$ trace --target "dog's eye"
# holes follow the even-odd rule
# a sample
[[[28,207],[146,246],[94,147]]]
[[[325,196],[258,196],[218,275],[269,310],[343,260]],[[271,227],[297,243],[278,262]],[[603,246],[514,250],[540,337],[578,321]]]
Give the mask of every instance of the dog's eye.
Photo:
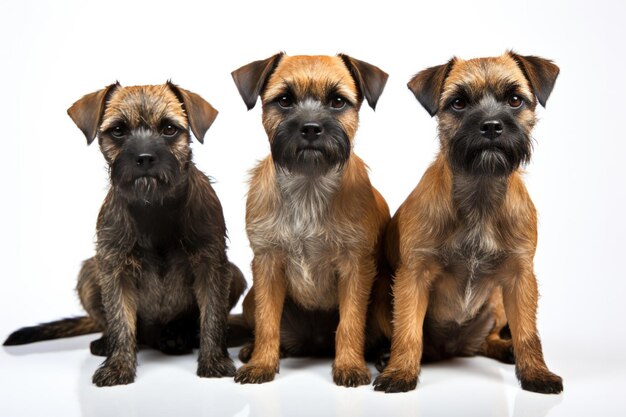
[[[171,124],[166,124],[162,130],[162,135],[164,136],[171,137],[177,134],[178,132],[178,128],[175,126]]]
[[[340,109],[344,107],[346,103],[346,102],[343,98],[339,96],[336,96],[331,99],[330,106],[335,109]]]
[[[126,129],[122,126],[118,126],[120,125],[113,127],[110,131],[111,135],[116,138],[121,138],[125,136],[126,134]]]
[[[513,108],[519,108],[523,103],[523,101],[521,97],[516,95],[512,95],[508,100],[508,104]]]
[[[287,95],[280,97],[278,100],[278,104],[283,108],[288,108],[292,106],[293,104],[293,99],[288,95]]]
[[[466,102],[464,99],[460,98],[456,98],[451,104],[451,106],[454,110],[459,111],[463,110],[466,106]]]

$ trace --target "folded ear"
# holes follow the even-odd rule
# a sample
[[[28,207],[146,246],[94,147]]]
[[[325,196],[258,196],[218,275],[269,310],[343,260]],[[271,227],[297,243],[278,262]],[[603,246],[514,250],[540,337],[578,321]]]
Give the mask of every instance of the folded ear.
[[[83,132],[87,140],[87,145],[91,144],[97,135],[98,128],[105,110],[106,102],[114,90],[121,85],[117,82],[108,86],[101,90],[86,95],[77,101],[67,110],[68,114],[81,131]]]
[[[241,67],[231,73],[231,74],[240,94],[249,110],[254,107],[260,94],[261,94],[267,80],[278,64],[284,53],[280,52],[264,60],[255,61]]]
[[[540,104],[545,108],[547,100],[550,95],[560,71],[558,66],[550,60],[535,56],[525,56],[519,55],[509,50],[510,56],[515,60],[529,82]]]
[[[412,92],[423,107],[427,110],[431,117],[435,115],[438,111],[439,105],[439,100],[442,93],[445,81],[454,63],[454,58],[445,64],[428,68],[418,73],[411,79],[407,85]]]
[[[389,75],[383,71],[378,67],[361,60],[356,59],[344,54],[339,54],[353,77],[361,94],[365,98],[372,109],[375,109],[378,100],[383,91]]]
[[[219,113],[214,107],[199,95],[190,91],[184,89],[168,81],[167,85],[178,98],[182,104],[187,116],[191,130],[196,138],[200,143],[204,143],[204,137],[207,131],[213,123]]]

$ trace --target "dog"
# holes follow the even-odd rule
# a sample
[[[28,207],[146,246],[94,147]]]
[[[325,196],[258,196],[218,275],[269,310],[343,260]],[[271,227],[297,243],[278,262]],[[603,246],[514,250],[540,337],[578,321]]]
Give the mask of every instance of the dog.
[[[393,217],[386,232],[385,253],[395,273],[393,288],[394,305],[391,356],[387,366],[374,382],[375,389],[387,392],[403,392],[416,388],[421,359],[429,361],[456,356],[482,355],[516,365],[516,373],[523,389],[543,393],[560,393],[563,388],[562,379],[548,370],[545,364],[536,325],[538,291],[533,266],[537,237],[536,211],[522,180],[521,167],[530,160],[532,147],[531,132],[536,122],[535,111],[537,103],[545,106],[560,70],[549,60],[508,52],[499,57],[465,60],[454,58],[447,63],[421,71],[407,85],[430,115],[438,117],[440,151],[420,182]],[[510,331],[511,340],[504,336]]]
[[[226,258],[226,230],[221,205],[208,179],[192,162],[190,130],[200,143],[218,112],[198,95],[168,82],[162,85],[124,87],[117,83],[83,97],[68,109],[68,114],[84,134],[89,145],[97,137],[109,170],[111,185],[98,217],[96,255],[84,262],[78,278],[77,291],[88,316],[64,320],[18,330],[7,339],[5,346],[103,331],[103,337],[91,343],[91,353],[108,357],[93,375],[93,383],[100,387],[132,383],[135,377],[137,345],[144,344],[170,354],[188,353],[199,345],[197,374],[202,377],[234,376],[235,367],[226,350],[225,336],[228,313],[245,289],[246,283],[241,271]]]
[[[244,299],[242,321],[254,331],[254,343],[241,348],[240,359],[247,363],[236,372],[235,381],[242,383],[261,383],[273,380],[278,369],[280,356],[334,355],[333,380],[338,385],[352,387],[370,383],[371,376],[364,359],[366,315],[370,291],[378,271],[377,261],[382,255],[382,235],[390,216],[386,201],[370,183],[365,163],[351,150],[358,123],[358,113],[364,99],[374,109],[389,76],[378,67],[342,54],[335,56],[290,56],[280,53],[267,59],[253,62],[238,69],[232,73],[236,85],[248,109],[252,109],[260,95],[263,107],[262,119],[272,152],[253,169],[247,198],[246,227],[254,257],[252,262],[253,286]]]

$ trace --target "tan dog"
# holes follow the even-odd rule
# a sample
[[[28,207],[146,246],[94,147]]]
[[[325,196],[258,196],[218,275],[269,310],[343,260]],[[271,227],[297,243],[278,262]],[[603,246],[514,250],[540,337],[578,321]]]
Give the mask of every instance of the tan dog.
[[[371,377],[364,359],[364,335],[368,299],[377,271],[377,259],[382,253],[381,235],[389,219],[388,208],[383,198],[370,184],[365,164],[351,150],[358,123],[358,113],[364,97],[373,109],[386,83],[387,74],[374,66],[347,56],[289,56],[278,54],[265,60],[251,63],[233,72],[234,81],[249,109],[253,108],[260,94],[263,105],[263,122],[271,147],[271,154],[253,170],[247,202],[247,231],[254,254],[252,265],[254,284],[244,302],[244,320],[255,332],[254,350],[245,346],[240,356],[247,364],[237,371],[235,380],[242,383],[260,383],[272,380],[279,367],[279,348],[283,355],[310,355],[336,352],[332,377],[338,385],[355,386],[369,383]],[[336,344],[332,343],[336,330]]]
[[[531,157],[531,131],[534,125],[537,101],[544,106],[560,70],[548,60],[531,56],[520,56],[510,52],[496,58],[484,58],[465,61],[455,58],[448,63],[419,72],[408,85],[419,101],[439,122],[440,152],[415,189],[398,210],[389,225],[386,237],[386,254],[395,271],[393,292],[395,302],[391,358],[385,370],[375,381],[375,389],[390,392],[406,391],[415,388],[420,368],[420,359],[431,360],[454,356],[483,355],[516,365],[516,372],[523,389],[545,393],[562,392],[562,380],[546,368],[536,327],[537,285],[533,270],[533,261],[537,238],[536,211],[522,181],[519,168]],[[508,320],[512,340],[499,337]]]

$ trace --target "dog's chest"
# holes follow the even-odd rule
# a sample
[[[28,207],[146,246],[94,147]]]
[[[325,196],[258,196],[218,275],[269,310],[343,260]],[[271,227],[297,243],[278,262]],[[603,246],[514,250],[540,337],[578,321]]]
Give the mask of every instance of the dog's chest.
[[[136,284],[138,288],[138,316],[145,320],[156,323],[167,323],[183,313],[187,313],[197,305],[193,292],[193,275],[190,268],[188,258],[185,254],[183,249],[174,249],[165,254],[161,254],[150,251],[144,251],[141,262],[142,263],[141,274],[138,278]]]
[[[136,244],[144,250],[148,251],[152,250],[163,251],[181,247],[181,238],[180,209],[179,204],[171,204],[173,205],[153,206],[149,206],[132,205],[128,207],[132,217],[134,231],[136,238]]]
[[[495,230],[487,220],[470,226],[460,227],[446,243],[441,251],[441,260],[444,270],[442,278],[435,283],[432,293],[431,311],[443,321],[451,321],[462,323],[473,318],[488,299],[490,293],[495,284],[494,274],[504,258],[504,253],[501,248]]]
[[[338,304],[337,289],[337,279],[333,260],[336,255],[338,248],[330,207],[332,200],[339,188],[340,177],[336,173],[316,178],[301,178],[279,177],[282,199],[277,221],[276,238],[285,255],[285,268],[288,291],[291,297],[304,307],[312,309],[330,309]]]
[[[505,257],[506,250],[501,240],[497,217],[506,193],[506,182],[499,179],[485,178],[476,178],[472,176],[455,176],[453,188],[453,200],[456,211],[455,228],[439,249],[440,261],[444,269],[443,277],[434,285],[430,310],[443,321],[451,321],[462,323],[473,318],[478,312],[487,299],[495,280],[494,274]]]

